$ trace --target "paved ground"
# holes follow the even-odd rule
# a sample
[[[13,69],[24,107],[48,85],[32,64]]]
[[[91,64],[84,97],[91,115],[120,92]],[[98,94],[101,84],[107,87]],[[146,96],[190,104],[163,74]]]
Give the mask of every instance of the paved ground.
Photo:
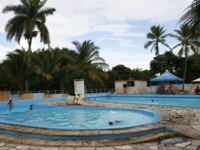
[[[140,144],[130,144],[132,143],[127,144],[127,139],[118,140],[113,146],[107,146],[99,144],[99,141],[59,141],[48,141],[48,144],[46,143],[41,144],[41,146],[32,146],[34,139],[29,139],[30,144],[23,144],[24,142],[19,138],[17,139],[23,142],[17,144],[13,144],[16,142],[3,141],[5,140],[0,141],[0,150],[183,150],[200,150],[200,109],[183,108],[169,107],[165,107],[145,106],[130,104],[105,103],[100,102],[87,102],[83,105],[92,106],[97,106],[118,107],[139,108],[143,109],[147,109],[155,111],[159,113],[163,116],[163,120],[154,125],[161,126],[165,126],[179,131],[189,136],[188,138],[174,137],[165,139],[165,141],[158,140],[151,142],[144,142]],[[1,138],[7,137],[8,139],[12,139],[12,136],[0,134]],[[36,143],[39,143],[43,140],[37,139]],[[25,137],[23,141],[28,141]],[[66,143],[64,146],[62,142]],[[107,142],[111,142],[109,139]],[[133,141],[136,139],[132,139]],[[61,105],[63,104],[58,104]]]

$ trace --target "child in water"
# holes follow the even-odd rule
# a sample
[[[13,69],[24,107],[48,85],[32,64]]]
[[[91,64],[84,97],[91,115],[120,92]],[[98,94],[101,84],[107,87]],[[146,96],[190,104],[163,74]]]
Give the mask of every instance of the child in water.
[[[8,104],[10,112],[12,110],[13,106],[12,100],[9,100]]]

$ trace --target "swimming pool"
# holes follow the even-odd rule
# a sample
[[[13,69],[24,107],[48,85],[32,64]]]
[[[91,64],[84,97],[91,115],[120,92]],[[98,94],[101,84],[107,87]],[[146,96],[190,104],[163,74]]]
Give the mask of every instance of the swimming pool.
[[[129,95],[119,94],[121,95],[113,94],[107,94],[107,95],[89,96],[87,96],[88,101],[89,100],[93,100],[105,102],[113,102],[124,103],[139,104],[146,105],[165,106],[184,107],[196,108],[200,108],[200,96],[198,95],[155,95],[151,94],[147,95]]]
[[[155,112],[150,111],[146,110],[135,109],[121,108],[95,107],[89,107],[71,106],[69,107],[56,107],[49,109],[46,107],[38,109],[19,112],[16,112],[0,115],[0,122],[3,123],[11,124],[30,127],[43,128],[51,129],[68,130],[90,130],[113,129],[128,128],[154,123],[159,121],[162,119],[161,115]],[[108,122],[116,120],[124,120],[123,122],[115,125],[109,125]],[[34,109],[34,104],[33,107]]]

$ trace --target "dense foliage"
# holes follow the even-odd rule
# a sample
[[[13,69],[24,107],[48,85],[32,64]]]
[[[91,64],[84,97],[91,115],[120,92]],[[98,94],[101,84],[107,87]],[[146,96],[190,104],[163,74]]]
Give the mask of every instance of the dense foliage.
[[[57,48],[41,49],[31,53],[30,58],[30,63],[27,67],[27,62],[29,61],[29,57],[28,53],[24,49],[20,50],[18,49],[13,52],[8,53],[6,59],[1,63],[0,70],[0,82],[1,84],[0,89],[8,89],[14,91],[25,90],[25,82],[27,78],[31,78],[31,90],[67,90],[72,94],[74,89],[73,85],[74,79],[84,79],[87,87],[89,88],[102,87],[104,86],[104,81],[108,78],[105,70],[107,70],[108,66],[105,62],[105,60],[99,56],[99,48],[95,46],[93,42],[89,41],[85,41],[81,44],[78,42],[72,42],[75,44],[76,50],[69,50],[66,48],[61,49]]]

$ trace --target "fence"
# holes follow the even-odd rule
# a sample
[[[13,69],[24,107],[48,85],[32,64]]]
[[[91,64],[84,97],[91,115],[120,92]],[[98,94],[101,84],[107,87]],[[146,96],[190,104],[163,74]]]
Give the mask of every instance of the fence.
[[[105,93],[114,93],[115,91],[115,89],[113,88],[108,89],[104,88],[106,89],[86,89],[85,94],[92,94]]]
[[[68,95],[67,91],[63,90],[54,90],[52,91],[20,91],[16,92],[4,91],[0,91],[0,101],[8,101],[9,99],[16,100],[20,100],[37,99],[50,98],[54,98],[67,97]]]
[[[0,102],[7,101],[10,99],[13,100],[23,100],[36,99],[51,98],[55,98],[66,97],[68,96],[68,92],[65,90],[45,90],[43,91],[20,91],[16,92],[4,91],[0,91]],[[109,88],[111,89],[87,89],[85,90],[85,94],[89,94],[106,93],[114,93],[114,88]]]

